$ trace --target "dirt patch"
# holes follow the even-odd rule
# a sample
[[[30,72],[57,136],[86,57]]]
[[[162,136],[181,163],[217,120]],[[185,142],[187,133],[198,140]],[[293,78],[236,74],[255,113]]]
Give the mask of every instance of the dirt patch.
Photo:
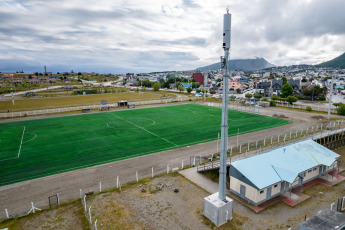
[[[285,119],[289,118],[285,116],[286,115],[280,114],[282,115],[276,114],[275,113],[272,117],[284,119]]]
[[[317,120],[323,120],[326,118],[323,116],[313,116],[310,118]]]
[[[88,223],[86,219],[81,205],[79,201],[77,202],[75,201],[61,206],[58,208],[40,211],[37,210],[35,214],[31,214],[27,216],[12,220],[6,221],[0,224],[0,229],[7,228],[11,230],[18,229],[36,230],[45,229],[53,230],[56,229],[73,229],[78,230],[89,229]]]

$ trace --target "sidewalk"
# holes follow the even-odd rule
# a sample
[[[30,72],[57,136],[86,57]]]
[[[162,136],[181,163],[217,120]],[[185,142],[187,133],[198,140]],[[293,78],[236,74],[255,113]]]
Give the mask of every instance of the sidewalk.
[[[197,168],[195,167],[191,167],[191,168],[180,171],[179,173],[185,177],[189,180],[196,184],[211,194],[215,193],[219,191],[219,185],[216,183],[207,178],[201,174],[197,172]]]

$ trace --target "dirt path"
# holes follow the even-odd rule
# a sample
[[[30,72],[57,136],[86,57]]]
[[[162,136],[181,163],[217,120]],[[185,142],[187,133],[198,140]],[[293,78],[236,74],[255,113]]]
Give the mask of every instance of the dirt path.
[[[140,178],[151,176],[153,166],[155,174],[166,172],[168,163],[170,170],[175,167],[181,167],[182,159],[185,165],[189,164],[190,156],[208,155],[216,151],[216,141],[203,143],[188,147],[180,148],[156,153],[106,164],[59,174],[37,179],[0,187],[0,210],[9,209],[9,215],[27,212],[30,208],[30,202],[34,202],[37,207],[48,206],[48,196],[59,193],[61,201],[79,197],[79,189],[92,189],[99,192],[99,183],[102,182],[102,189],[113,187],[116,185],[116,178],[118,175],[122,184],[135,180],[137,171]],[[321,120],[317,120],[310,118],[316,114],[275,108],[261,109],[261,114],[271,116],[275,114],[282,114],[289,118],[286,118],[294,123],[291,124],[246,134],[239,136],[239,142],[245,143],[249,141],[255,141],[264,137],[276,136],[303,128],[311,127],[313,125],[320,124]],[[236,145],[237,136],[229,138],[229,146]],[[0,218],[4,218],[5,213],[0,211]]]

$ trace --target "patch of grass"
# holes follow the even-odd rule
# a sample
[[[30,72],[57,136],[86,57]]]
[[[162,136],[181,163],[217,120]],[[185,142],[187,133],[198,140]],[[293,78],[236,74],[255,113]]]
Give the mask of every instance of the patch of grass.
[[[108,104],[112,103],[116,103],[120,100],[134,101],[151,100],[155,100],[160,99],[163,94],[168,95],[171,97],[177,97],[173,94],[166,92],[148,93],[144,92],[143,94],[133,93],[129,93],[119,93],[99,94],[78,96],[58,97],[48,98],[32,99],[20,100],[16,100],[14,106],[11,100],[7,101],[0,101],[0,110],[5,111],[10,110],[10,112],[18,111],[35,110],[39,110],[53,108],[59,108],[75,106],[88,105],[100,104],[100,102],[106,100]]]

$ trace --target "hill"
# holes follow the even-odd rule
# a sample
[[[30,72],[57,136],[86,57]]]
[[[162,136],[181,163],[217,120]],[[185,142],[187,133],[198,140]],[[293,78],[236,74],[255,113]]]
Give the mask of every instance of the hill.
[[[318,67],[334,67],[332,68],[341,67],[339,68],[344,69],[345,67],[345,53],[343,53],[343,54],[329,61],[321,63],[315,66]]]
[[[266,68],[272,67],[276,66],[268,62],[263,58],[256,58],[254,59],[231,59],[229,62],[229,70],[254,71],[259,70]],[[215,70],[220,69],[220,62],[203,67],[200,67],[195,70]]]

